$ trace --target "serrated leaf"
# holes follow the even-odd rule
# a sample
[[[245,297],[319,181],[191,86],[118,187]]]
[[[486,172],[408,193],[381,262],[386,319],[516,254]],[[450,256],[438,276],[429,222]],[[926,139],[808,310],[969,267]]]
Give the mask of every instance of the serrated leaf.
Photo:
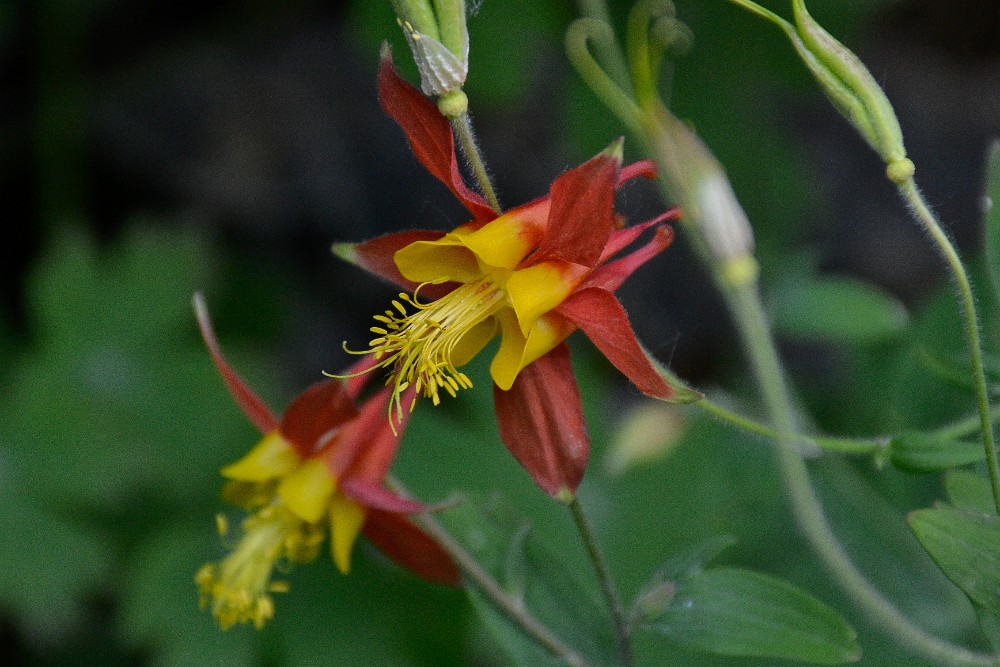
[[[847,344],[864,345],[881,342],[899,335],[906,328],[908,321],[907,311],[900,301],[874,285],[858,279],[846,277],[810,277],[800,281],[787,280],[773,295],[771,313],[776,330],[786,335],[799,338]]]
[[[1000,611],[1000,516],[956,509],[925,509],[912,512],[909,516],[909,523],[915,535],[945,575],[975,603],[996,614]]]
[[[921,473],[941,471],[976,462],[984,458],[985,454],[983,447],[980,443],[943,438],[934,434],[912,431],[901,433],[893,437],[888,444],[887,452],[890,462],[897,468],[908,472]]]
[[[976,473],[964,470],[951,470],[946,474],[944,482],[946,492],[950,502],[959,509],[989,514],[995,512],[995,506],[990,483],[985,477]]]
[[[990,148],[986,163],[986,169],[985,190],[983,200],[984,207],[985,251],[988,266],[996,298],[1000,299],[1000,141],[994,141]]]
[[[858,660],[861,655],[854,630],[834,611],[819,600],[784,581],[752,571],[733,568],[712,568],[677,581],[674,597],[663,613],[653,621],[648,621],[642,626],[687,646],[714,653],[735,656],[776,657],[823,664],[838,664]]]

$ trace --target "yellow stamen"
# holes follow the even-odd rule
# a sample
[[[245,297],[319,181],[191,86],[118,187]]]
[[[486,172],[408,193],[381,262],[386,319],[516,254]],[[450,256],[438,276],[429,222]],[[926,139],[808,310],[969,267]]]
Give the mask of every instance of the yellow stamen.
[[[283,558],[296,563],[314,559],[318,554],[324,531],[322,527],[302,521],[279,503],[275,503],[250,516],[244,521],[242,535],[232,552],[219,563],[210,563],[201,568],[195,578],[200,591],[200,601],[203,608],[211,604],[212,612],[224,630],[238,623],[253,623],[259,630],[274,614],[274,603],[270,594],[289,590],[286,582],[271,580],[275,566]]]
[[[358,354],[371,354],[377,363],[373,368],[391,368],[392,374],[385,384],[394,386],[389,405],[390,423],[395,410],[397,422],[402,420],[403,410],[401,394],[412,385],[435,405],[440,403],[442,390],[454,397],[460,389],[472,388],[472,381],[456,367],[468,362],[455,353],[462,339],[478,325],[482,324],[509,304],[506,292],[493,281],[484,279],[462,285],[436,301],[427,303],[418,300],[419,287],[413,296],[403,293],[391,303],[398,313],[391,310],[373,317],[381,325],[371,327],[371,332],[377,336],[369,342],[369,349],[351,353]],[[407,408],[412,411],[416,397]]]

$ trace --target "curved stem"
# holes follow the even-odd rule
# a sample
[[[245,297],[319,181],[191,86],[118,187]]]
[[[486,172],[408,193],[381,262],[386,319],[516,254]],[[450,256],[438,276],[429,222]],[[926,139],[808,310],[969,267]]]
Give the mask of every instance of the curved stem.
[[[778,434],[778,455],[781,474],[790,498],[792,512],[801,531],[839,584],[868,616],[901,644],[915,653],[944,664],[979,665],[993,665],[993,656],[976,653],[941,640],[913,624],[886,598],[859,571],[829,525],[820,502],[811,484],[807,468],[798,451],[791,404],[781,368],[768,328],[755,281],[747,283],[730,286],[727,296],[744,340],[761,392]]]
[[[631,667],[635,665],[629,636],[629,631],[622,602],[615,586],[609,569],[600,551],[599,547],[581,506],[578,497],[574,497],[568,505],[592,563],[612,618],[621,661],[623,667]]]
[[[565,43],[568,57],[580,76],[610,110],[632,131],[641,135],[643,131],[643,114],[630,95],[607,74],[596,61],[590,52],[588,42],[593,41],[598,44],[614,40],[613,32],[607,23],[588,17],[575,20],[568,28]]]
[[[592,667],[586,659],[566,644],[526,609],[521,601],[512,597],[501,586],[479,563],[432,515],[425,513],[412,515],[410,519],[437,542],[451,557],[466,576],[479,587],[506,616],[528,636],[565,664],[574,667]],[[407,495],[404,486],[397,480],[390,477],[386,482],[401,494]]]
[[[477,143],[468,112],[463,112],[460,116],[450,118],[451,124],[470,166],[483,194],[491,207],[497,214],[501,214],[502,210]]]
[[[958,286],[965,323],[965,334],[971,358],[973,378],[979,413],[983,442],[996,510],[1000,515],[1000,470],[993,434],[988,392],[982,358],[978,319],[970,282],[960,258],[952,243],[925,202],[914,181],[912,177],[899,186],[900,193],[913,213],[929,233],[941,252]]]
[[[629,91],[631,83],[628,66],[614,37],[613,31],[609,31],[610,39],[603,39],[596,41],[600,57],[604,64],[604,70],[608,72],[610,77],[619,88]],[[602,0],[578,0],[581,15],[598,21],[610,27],[611,19],[606,3]]]

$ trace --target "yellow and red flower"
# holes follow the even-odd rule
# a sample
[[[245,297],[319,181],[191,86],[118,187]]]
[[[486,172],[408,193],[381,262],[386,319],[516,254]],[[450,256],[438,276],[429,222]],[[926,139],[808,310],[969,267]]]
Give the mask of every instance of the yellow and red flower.
[[[556,177],[548,195],[498,215],[466,185],[459,171],[450,126],[431,102],[397,75],[389,57],[384,55],[379,72],[379,92],[383,107],[403,129],[419,162],[453,191],[474,218],[450,232],[404,231],[356,244],[340,244],[334,248],[342,257],[407,289],[383,314],[376,315],[375,337],[363,352],[391,373],[390,421],[403,419],[420,393],[437,404],[443,391],[453,396],[473,383],[459,370],[499,334],[501,344],[490,365],[497,417],[502,441],[545,491],[556,497],[571,498],[582,478],[590,450],[579,395],[564,340],[580,328],[612,363],[644,393],[660,399],[670,399],[674,391],[649,360],[636,339],[625,312],[613,293],[630,274],[669,245],[674,234],[664,221],[678,217],[673,210],[643,224],[627,228],[613,208],[615,192],[623,183],[639,176],[656,177],[652,163],[644,161],[622,168],[620,140],[591,160]],[[650,229],[653,237],[631,254],[612,259]]]
[[[231,553],[220,562],[205,565],[196,576],[203,606],[209,606],[223,629],[238,623],[252,623],[259,628],[275,613],[271,593],[287,591],[286,583],[272,581],[273,569],[281,562],[309,562],[316,559],[328,531],[333,562],[342,573],[349,573],[353,545],[361,532],[391,559],[430,581],[457,584],[459,575],[449,556],[431,539],[406,518],[406,514],[423,511],[424,506],[385,489],[384,480],[400,440],[399,430],[386,423],[385,412],[391,390],[385,389],[358,406],[355,401],[365,381],[359,376],[346,381],[328,380],[310,386],[291,402],[280,421],[235,372],[223,356],[200,295],[194,298],[201,335],[227,388],[245,414],[263,434],[263,438],[247,455],[220,471],[228,482],[223,496],[250,511]],[[226,534],[225,522],[220,519],[220,532]]]

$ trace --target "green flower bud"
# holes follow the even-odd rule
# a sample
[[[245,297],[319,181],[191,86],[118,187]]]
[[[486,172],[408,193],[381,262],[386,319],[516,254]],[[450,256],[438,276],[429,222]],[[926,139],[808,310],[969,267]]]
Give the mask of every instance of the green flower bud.
[[[855,127],[864,138],[888,164],[890,178],[907,180],[912,174],[913,164],[907,160],[901,130],[891,105],[882,89],[856,55],[834,38],[814,20],[805,8],[804,0],[792,0],[797,38],[792,38],[792,43],[833,104]]]
[[[393,0],[399,23],[412,53],[421,78],[421,88],[424,94],[439,96],[462,89],[468,73],[468,55],[469,45],[464,0],[401,0]]]

